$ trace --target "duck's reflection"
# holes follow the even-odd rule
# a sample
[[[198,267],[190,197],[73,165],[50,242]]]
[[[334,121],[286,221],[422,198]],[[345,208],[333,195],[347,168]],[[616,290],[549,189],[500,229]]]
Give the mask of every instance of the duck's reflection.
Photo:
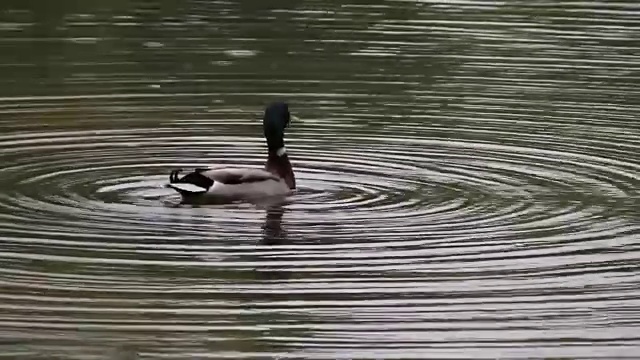
[[[288,241],[286,230],[282,226],[282,220],[285,210],[280,204],[275,206],[271,206],[266,209],[266,214],[265,221],[262,227],[263,232],[263,236],[259,244],[262,245],[281,245],[289,242]]]
[[[278,205],[272,205],[266,208],[265,222],[262,226],[262,237],[258,244],[264,246],[278,246],[290,243],[286,229],[282,225],[283,216],[286,209],[280,204]],[[254,273],[257,279],[264,280],[285,280],[290,278],[292,273],[281,265],[265,265],[254,268]],[[270,261],[278,260],[276,255],[271,254],[268,258]],[[261,260],[265,260],[263,257]]]

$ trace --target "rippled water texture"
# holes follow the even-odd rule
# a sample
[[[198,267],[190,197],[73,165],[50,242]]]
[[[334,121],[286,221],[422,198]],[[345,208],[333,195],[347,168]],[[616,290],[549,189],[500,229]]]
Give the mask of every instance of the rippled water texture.
[[[591,2],[533,1],[383,1],[348,3],[279,0],[274,2],[148,1],[1,1],[0,17],[0,358],[14,359],[441,358],[633,358],[640,353],[640,207],[638,201],[640,179],[640,8],[636,1]],[[297,175],[299,191],[280,207],[252,204],[185,206],[165,184],[171,168],[236,164],[260,168],[266,159],[260,119],[263,106],[274,99],[289,100],[293,113],[307,121],[291,127],[286,141]]]

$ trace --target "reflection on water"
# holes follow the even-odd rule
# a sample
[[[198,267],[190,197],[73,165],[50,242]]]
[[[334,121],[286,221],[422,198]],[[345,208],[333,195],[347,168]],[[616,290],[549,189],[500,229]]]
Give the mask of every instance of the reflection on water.
[[[287,242],[287,236],[286,232],[282,227],[282,219],[284,212],[284,208],[280,207],[275,207],[267,209],[266,214],[265,222],[263,226],[264,235],[261,244],[264,245],[278,245],[283,244]]]
[[[235,2],[190,0],[186,2],[6,1],[0,4],[0,223],[0,347],[7,358],[113,359],[208,358],[499,358],[563,357],[618,358],[640,351],[639,255],[638,187],[640,174],[638,59],[639,11],[635,1],[597,2],[384,1],[330,4],[317,1]],[[290,101],[292,112],[308,121],[288,131],[287,143],[300,191],[282,204],[179,205],[180,198],[164,186],[171,168],[215,165],[263,166],[266,152],[260,124],[262,106],[278,98]]]

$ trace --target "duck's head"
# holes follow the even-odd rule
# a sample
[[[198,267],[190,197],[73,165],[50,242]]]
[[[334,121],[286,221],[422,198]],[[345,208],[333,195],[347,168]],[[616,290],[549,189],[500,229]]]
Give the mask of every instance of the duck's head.
[[[297,119],[289,113],[288,103],[282,102],[275,102],[268,105],[265,110],[263,118],[263,123],[264,135],[267,141],[268,149],[270,153],[277,153],[279,150],[284,148],[284,138],[285,130],[290,124],[293,119]]]

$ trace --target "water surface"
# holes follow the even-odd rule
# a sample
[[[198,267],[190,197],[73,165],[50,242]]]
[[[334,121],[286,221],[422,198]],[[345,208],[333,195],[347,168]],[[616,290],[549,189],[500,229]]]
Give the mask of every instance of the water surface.
[[[640,350],[640,220],[638,200],[640,179],[640,76],[640,9],[635,1],[593,2],[555,1],[388,1],[331,3],[316,1],[235,2],[185,1],[112,1],[1,2],[0,20],[0,356],[13,359],[30,359],[411,358],[633,358]],[[297,174],[299,192],[280,208],[238,203],[224,206],[178,206],[179,198],[164,186],[171,168],[236,164],[260,168],[266,158],[260,118],[264,104],[282,98],[305,123],[295,124],[287,134],[287,146]]]

